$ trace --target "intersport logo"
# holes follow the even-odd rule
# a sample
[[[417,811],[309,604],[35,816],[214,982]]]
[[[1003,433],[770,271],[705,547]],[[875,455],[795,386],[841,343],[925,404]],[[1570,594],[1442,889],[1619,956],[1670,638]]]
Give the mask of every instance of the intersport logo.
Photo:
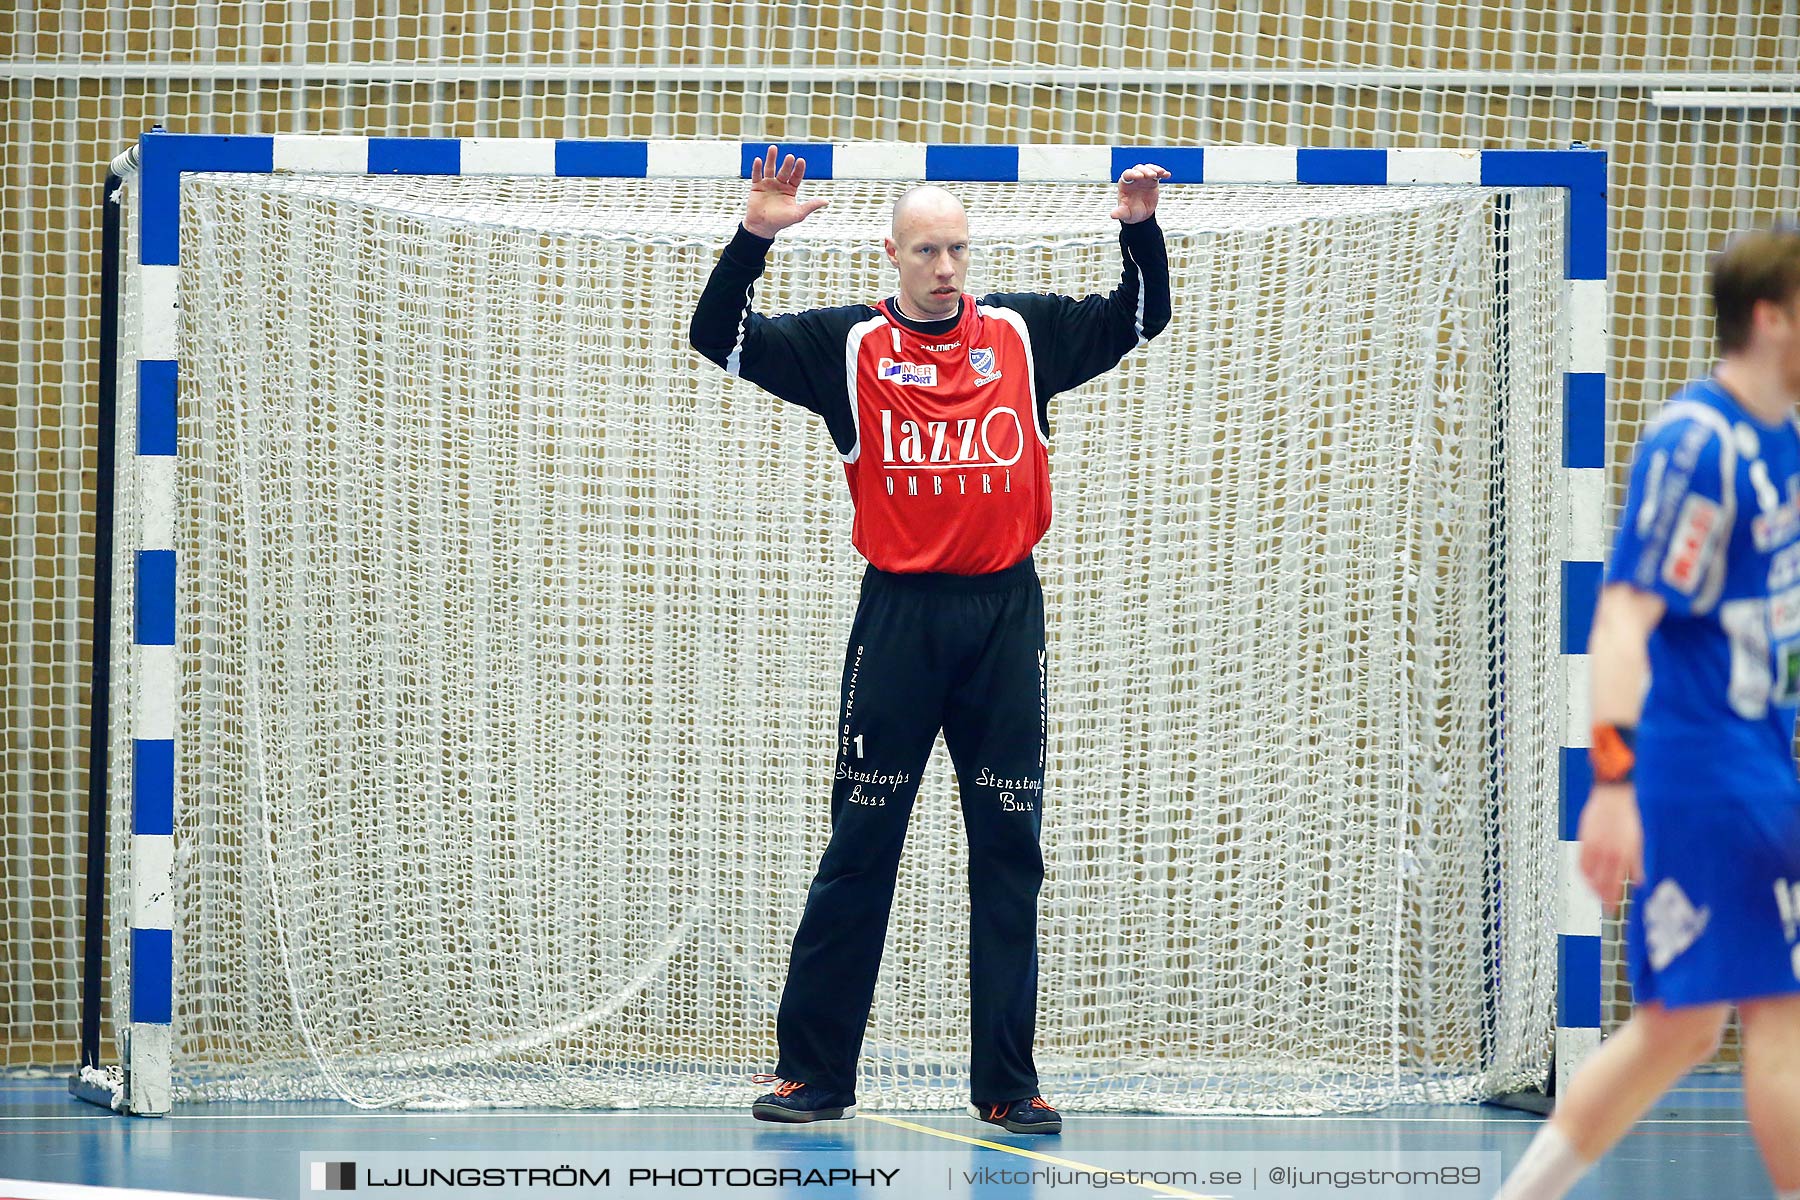
[[[883,357],[878,364],[878,375],[882,380],[902,385],[937,387],[938,377],[936,364],[919,364],[903,361],[896,361]]]

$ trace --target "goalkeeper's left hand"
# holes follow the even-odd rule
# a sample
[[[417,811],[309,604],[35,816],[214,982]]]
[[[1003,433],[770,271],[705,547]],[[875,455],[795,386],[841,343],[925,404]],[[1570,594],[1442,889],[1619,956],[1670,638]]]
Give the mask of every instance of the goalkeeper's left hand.
[[[1137,223],[1146,220],[1154,214],[1158,202],[1160,181],[1170,177],[1170,172],[1154,164],[1140,164],[1123,171],[1118,184],[1119,203],[1110,216],[1126,224]]]

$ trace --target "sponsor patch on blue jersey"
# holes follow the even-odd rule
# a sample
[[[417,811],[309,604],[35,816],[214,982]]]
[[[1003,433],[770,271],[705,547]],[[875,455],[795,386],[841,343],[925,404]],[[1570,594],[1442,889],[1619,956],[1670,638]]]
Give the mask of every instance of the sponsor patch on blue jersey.
[[[1770,511],[1759,513],[1752,523],[1753,539],[1757,550],[1765,552],[1793,541],[1800,532],[1800,480],[1789,480],[1790,486],[1786,498]]]
[[[1694,596],[1705,571],[1717,555],[1717,545],[1723,523],[1721,505],[1703,496],[1690,494],[1682,499],[1679,515],[1665,553],[1660,573],[1662,581],[1687,596]]]

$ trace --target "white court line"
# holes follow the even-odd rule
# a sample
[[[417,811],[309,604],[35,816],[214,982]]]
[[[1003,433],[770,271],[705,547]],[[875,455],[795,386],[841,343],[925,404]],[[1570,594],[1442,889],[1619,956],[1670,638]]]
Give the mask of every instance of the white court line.
[[[1107,1174],[1105,1169],[1081,1162],[992,1141],[934,1129],[896,1118],[872,1114],[862,1114],[880,1123],[961,1143],[1007,1153],[1027,1159],[1100,1175]],[[1140,1182],[1126,1185],[1141,1188],[1161,1196],[1176,1197],[1185,1200],[1230,1200],[1230,1198],[1191,1192],[1166,1185]]]
[[[67,1184],[48,1182],[0,1179],[0,1194],[19,1200],[240,1200],[204,1194]]]
[[[1065,1113],[1070,1119],[1083,1124],[1096,1121],[1137,1121],[1150,1120],[1200,1122],[1267,1122],[1288,1125],[1303,1123],[1371,1123],[1389,1125],[1414,1124],[1514,1124],[1516,1119],[1475,1116],[1464,1118],[1444,1118],[1361,1116],[1356,1115],[1300,1117],[1277,1114],[1265,1115],[1103,1114],[1071,1113],[1065,1109]],[[1748,1124],[1746,1119],[1720,1119],[1663,1118],[1639,1120],[1637,1125],[1683,1125]],[[954,1119],[943,1114],[919,1114],[918,1119]],[[859,1115],[877,1116],[859,1109]]]

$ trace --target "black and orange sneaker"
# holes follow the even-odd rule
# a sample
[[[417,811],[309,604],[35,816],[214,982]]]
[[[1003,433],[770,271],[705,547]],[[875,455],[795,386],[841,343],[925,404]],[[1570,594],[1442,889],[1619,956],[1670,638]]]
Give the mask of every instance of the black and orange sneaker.
[[[794,1123],[849,1119],[855,1116],[856,1107],[854,1095],[830,1092],[817,1086],[793,1081],[783,1081],[774,1076],[755,1076],[754,1082],[777,1084],[774,1090],[759,1097],[753,1104],[752,1115],[759,1120]]]
[[[1039,1095],[1001,1104],[971,1105],[969,1109],[971,1115],[982,1121],[1000,1126],[1009,1132],[1019,1134],[1061,1134],[1062,1124],[1059,1113]]]

